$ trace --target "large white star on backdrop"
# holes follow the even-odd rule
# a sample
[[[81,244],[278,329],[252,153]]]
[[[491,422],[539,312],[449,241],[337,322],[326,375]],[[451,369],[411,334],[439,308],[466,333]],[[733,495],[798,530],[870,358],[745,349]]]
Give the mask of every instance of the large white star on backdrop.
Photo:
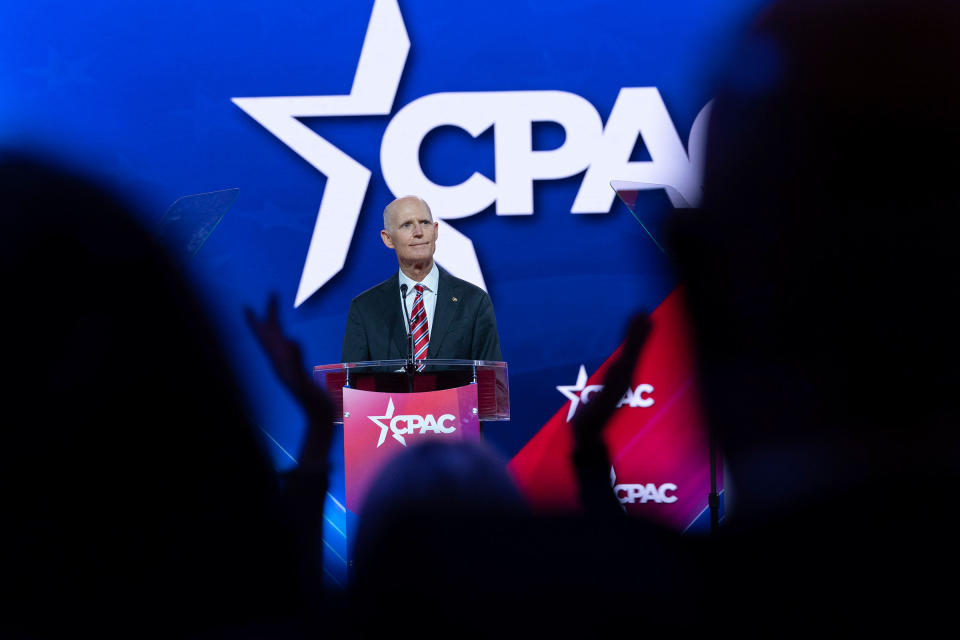
[[[410,41],[396,0],[375,0],[351,90],[348,95],[232,98],[233,102],[325,176],[327,180],[294,303],[297,307],[318,290],[343,268],[371,177],[371,171],[298,120],[305,117],[344,116],[386,116],[390,114],[410,48]],[[485,288],[472,241],[439,218],[441,242],[437,245],[436,260],[447,265],[454,274]]]

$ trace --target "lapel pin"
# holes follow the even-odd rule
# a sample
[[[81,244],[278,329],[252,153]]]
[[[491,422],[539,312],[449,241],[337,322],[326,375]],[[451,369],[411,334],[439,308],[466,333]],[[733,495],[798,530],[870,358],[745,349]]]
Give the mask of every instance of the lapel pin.
[[[452,302],[458,302],[458,301],[457,297],[452,297]]]

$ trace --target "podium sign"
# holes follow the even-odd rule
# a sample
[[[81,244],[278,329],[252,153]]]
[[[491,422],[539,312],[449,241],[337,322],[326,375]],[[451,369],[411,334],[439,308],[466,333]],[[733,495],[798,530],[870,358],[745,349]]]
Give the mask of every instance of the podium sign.
[[[415,393],[377,392],[343,387],[344,460],[346,508],[357,515],[360,511],[366,494],[376,477],[389,460],[409,446],[431,439],[480,439],[477,384],[469,384],[455,388]]]

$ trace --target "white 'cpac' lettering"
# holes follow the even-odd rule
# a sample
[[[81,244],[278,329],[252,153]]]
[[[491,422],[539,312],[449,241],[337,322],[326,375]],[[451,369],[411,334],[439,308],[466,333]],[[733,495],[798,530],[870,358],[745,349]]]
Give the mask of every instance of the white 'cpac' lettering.
[[[647,384],[639,384],[636,389],[627,389],[623,396],[618,402],[616,406],[618,408],[627,405],[633,408],[646,408],[652,406],[655,401],[651,395],[654,391],[654,386]],[[591,395],[596,392],[602,389],[604,385],[589,385],[583,389],[580,395],[580,401],[584,404],[588,403]]]
[[[423,96],[405,105],[389,122],[381,143],[381,172],[394,196],[416,193],[431,203],[441,229],[435,259],[454,274],[486,289],[473,241],[443,220],[472,216],[496,202],[497,215],[532,215],[534,180],[555,180],[585,173],[570,212],[574,214],[604,214],[610,212],[615,196],[609,184],[612,179],[635,181],[645,189],[664,189],[674,207],[698,206],[702,196],[701,182],[710,102],[699,112],[691,127],[686,150],[657,87],[622,87],[605,125],[595,107],[583,97],[563,90],[463,92],[443,92]],[[349,95],[236,97],[231,100],[327,178],[294,304],[299,306],[343,268],[373,172],[301,122],[301,118],[360,115],[389,117],[411,45],[397,0],[375,0]],[[429,132],[444,125],[459,127],[475,137],[494,127],[495,181],[475,172],[460,185],[442,186],[427,178],[418,160],[421,144]],[[534,151],[531,132],[533,122],[553,122],[564,128],[565,140],[559,148]],[[651,160],[630,161],[632,149],[640,138]]]
[[[615,195],[608,182],[614,178],[636,181],[651,189],[665,188],[674,206],[688,206],[701,200],[701,170],[710,103],[703,108],[692,126],[687,153],[656,87],[622,87],[605,127],[593,105],[579,95],[559,90],[531,91],[451,92],[431,94],[412,101],[396,113],[388,125],[381,143],[381,169],[391,193],[420,193],[446,220],[471,216],[495,203],[497,215],[533,215],[533,181],[562,179],[586,171],[570,212],[576,214],[602,214],[610,211]],[[422,142],[431,131],[442,126],[455,126],[476,137],[493,126],[494,138],[495,181],[475,171],[464,182],[450,187],[434,183],[424,172],[418,159]],[[565,140],[560,147],[548,150],[533,150],[531,130],[534,122],[553,122],[564,128]],[[638,138],[642,138],[651,160],[631,161],[630,156]]]
[[[425,416],[415,415],[399,415],[392,418],[389,423],[389,427],[392,432],[397,435],[411,435],[418,432],[422,435],[428,432],[448,434],[456,431],[456,427],[447,425],[455,421],[455,416],[451,414],[443,414],[438,420],[431,413]],[[398,426],[402,424],[406,426]]]
[[[677,501],[678,497],[667,493],[677,491],[677,485],[670,483],[661,484],[659,487],[653,483],[645,484],[615,484],[614,491],[621,504],[631,503],[632,504],[637,502],[644,503],[651,501],[662,504],[669,504]]]

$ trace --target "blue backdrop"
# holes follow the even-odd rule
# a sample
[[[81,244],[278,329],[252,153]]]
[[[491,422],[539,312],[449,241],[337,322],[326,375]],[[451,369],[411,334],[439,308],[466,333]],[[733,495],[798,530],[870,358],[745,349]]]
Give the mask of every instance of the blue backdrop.
[[[696,200],[696,157],[690,129],[710,99],[710,79],[728,42],[763,0],[684,0],[667,3],[491,0],[481,4],[402,0],[250,1],[214,3],[5,2],[0,7],[0,143],[46,149],[120,185],[154,224],[181,195],[237,187],[240,196],[190,264],[250,397],[250,405],[280,468],[295,460],[303,422],[291,400],[278,385],[242,320],[242,306],[262,308],[271,291],[281,295],[287,329],[302,340],[308,365],[338,361],[349,300],[396,270],[395,257],[379,240],[382,207],[420,173],[435,185],[455,188],[473,175],[494,199],[437,188],[436,193],[465,208],[446,220],[438,244],[463,235],[474,250],[447,256],[451,271],[478,269],[495,305],[504,357],[510,364],[512,422],[489,426],[486,438],[510,457],[567,401],[556,386],[574,384],[581,363],[591,372],[618,346],[626,319],[638,308],[653,309],[676,285],[667,260],[620,202],[604,202],[597,185],[618,177],[662,181],[688,200]],[[642,192],[638,212],[655,234],[666,210],[683,204],[661,188]],[[653,101],[632,103],[625,95],[617,119],[611,116],[623,88],[656,87]],[[668,143],[673,134],[690,156],[687,168]],[[339,239],[310,247],[323,201],[318,237]],[[313,102],[241,99],[318,96]],[[410,120],[398,121],[388,146],[384,134],[398,113]],[[331,496],[342,502],[342,479],[335,476]],[[594,118],[610,131],[609,140],[590,128]],[[657,99],[668,116],[672,134],[658,115]],[[610,146],[627,138],[627,157]],[[309,269],[308,252],[327,265]],[[519,166],[529,177],[510,186]],[[454,94],[449,102],[431,102],[438,93]],[[438,218],[456,209],[434,205]],[[610,172],[605,163],[623,167],[625,175]],[[329,525],[341,529],[334,506]],[[532,207],[522,203],[532,183]],[[333,561],[330,579],[343,578]],[[526,156],[522,134],[532,132]],[[368,60],[360,80],[361,51]],[[323,141],[353,160],[337,156]]]

